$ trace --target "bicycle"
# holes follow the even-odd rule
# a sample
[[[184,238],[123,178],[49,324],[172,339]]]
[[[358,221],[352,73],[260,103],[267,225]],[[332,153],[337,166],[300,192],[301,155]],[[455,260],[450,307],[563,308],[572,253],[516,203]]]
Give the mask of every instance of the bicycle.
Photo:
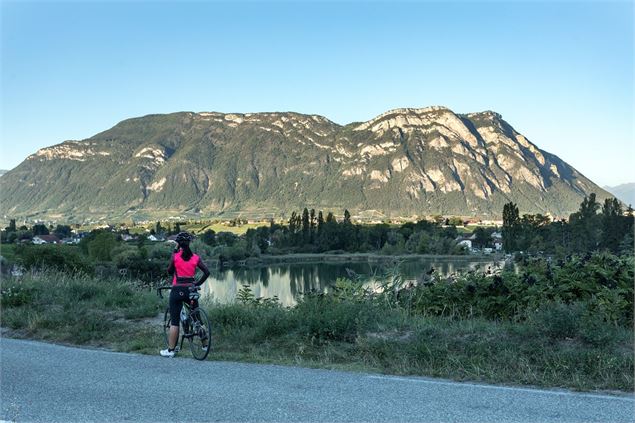
[[[177,346],[176,351],[181,351],[184,339],[187,339],[193,356],[196,360],[204,360],[207,356],[211,347],[211,326],[206,312],[200,307],[192,308],[196,302],[200,297],[200,287],[189,287],[189,302],[184,300],[180,318],[180,333],[181,335],[180,344],[177,339]],[[168,345],[168,336],[171,323],[169,305],[164,313],[163,327],[166,345]],[[161,287],[156,290],[161,299],[163,298],[162,291],[171,289],[174,287]]]

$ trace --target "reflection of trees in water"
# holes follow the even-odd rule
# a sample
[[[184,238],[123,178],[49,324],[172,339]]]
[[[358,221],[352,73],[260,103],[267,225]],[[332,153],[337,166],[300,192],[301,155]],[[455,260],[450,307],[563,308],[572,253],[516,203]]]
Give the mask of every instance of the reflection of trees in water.
[[[288,272],[288,270],[282,266],[274,266],[272,267],[265,267],[263,268],[268,268],[270,271],[270,276],[280,279],[284,277]]]
[[[302,289],[298,287],[298,282],[301,277],[301,273],[298,266],[286,266],[285,270],[288,272],[289,276],[290,286],[291,292],[295,298],[298,294]]]
[[[316,288],[321,292],[325,292],[329,286],[334,285],[338,277],[344,277],[345,273],[345,267],[340,265],[331,265],[325,264],[323,265],[317,265],[316,267],[318,278],[318,285]]]
[[[488,266],[495,266],[494,261],[446,260],[415,260],[396,263],[365,262],[361,263],[332,263],[292,264],[254,268],[244,268],[221,271],[213,271],[211,276],[223,283],[217,287],[219,299],[235,297],[235,292],[244,284],[249,284],[258,296],[261,291],[264,296],[279,295],[285,305],[293,305],[303,293],[312,292],[326,292],[335,282],[339,278],[349,278],[357,276],[363,281],[379,280],[396,273],[406,280],[419,281],[430,278],[432,274],[437,274],[442,277],[447,277],[458,272],[475,271],[485,271]],[[231,289],[229,285],[236,286]]]
[[[291,291],[295,297],[304,293],[311,292],[324,292],[328,286],[333,285],[338,277],[346,277],[345,269],[342,265],[320,264],[303,264],[301,265],[294,265],[286,266],[285,269],[289,274],[289,278],[291,286]]]
[[[260,279],[264,287],[268,287],[269,283],[269,270],[267,267],[264,267],[260,268]]]
[[[225,278],[225,271],[222,271],[216,268],[212,268],[211,270],[210,268],[210,277],[219,280],[224,280]]]
[[[294,296],[305,293],[320,290],[319,288],[317,270],[319,266],[315,265],[292,265],[288,267],[289,275],[290,275],[291,291]]]
[[[239,268],[233,270],[236,279],[242,282],[240,284],[246,284],[253,285],[257,284],[260,280],[260,270],[252,268]]]
[[[308,266],[303,266],[302,271],[302,275],[303,281],[302,279],[303,292],[310,292],[315,291],[316,269],[314,265],[310,265]]]

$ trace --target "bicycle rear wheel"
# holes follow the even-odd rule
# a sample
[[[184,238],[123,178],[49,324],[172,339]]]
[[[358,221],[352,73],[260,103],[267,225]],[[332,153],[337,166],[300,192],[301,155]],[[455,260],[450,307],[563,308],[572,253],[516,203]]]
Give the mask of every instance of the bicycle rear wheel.
[[[207,314],[200,308],[196,308],[190,313],[191,331],[191,336],[187,337],[193,357],[198,360],[204,360],[207,356],[211,347],[211,326]]]

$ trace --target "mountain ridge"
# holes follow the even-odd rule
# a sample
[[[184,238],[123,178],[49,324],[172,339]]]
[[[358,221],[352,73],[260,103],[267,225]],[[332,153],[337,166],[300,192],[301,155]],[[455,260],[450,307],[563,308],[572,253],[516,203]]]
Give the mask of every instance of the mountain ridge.
[[[624,202],[627,205],[635,205],[635,183],[625,183],[614,186],[604,186],[603,188],[614,195],[620,200]]]
[[[304,207],[337,211],[346,208],[357,213],[377,211],[386,216],[422,216],[435,214],[491,217],[499,217],[504,203],[510,201],[517,202],[522,212],[565,216],[576,210],[583,196],[595,191],[600,199],[611,196],[557,156],[538,148],[494,111],[457,114],[443,105],[421,108],[401,108],[389,110],[367,121],[340,125],[321,115],[286,112],[232,113],[208,112],[181,112],[149,115],[127,119],[85,140],[70,140],[40,149],[0,179],[3,200],[0,204],[0,215],[19,217],[63,217],[70,219],[158,218],[172,215],[194,217],[239,213],[281,216]]]

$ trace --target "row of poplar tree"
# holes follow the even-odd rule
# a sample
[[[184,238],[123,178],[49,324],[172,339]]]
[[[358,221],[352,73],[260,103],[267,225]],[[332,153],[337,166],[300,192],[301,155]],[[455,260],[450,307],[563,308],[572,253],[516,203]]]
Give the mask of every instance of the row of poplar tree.
[[[633,209],[629,206],[625,212],[620,202],[614,198],[607,198],[602,205],[597,201],[595,193],[591,193],[588,197],[584,198],[578,211],[570,215],[568,221],[564,219],[553,221],[546,216],[539,214],[525,214],[520,216],[517,205],[511,202],[504,205],[503,214],[503,248],[508,252],[526,251],[531,252],[560,253],[568,254],[589,252],[599,250],[606,250],[616,254],[627,253],[633,253],[634,243],[633,231],[634,223]]]

